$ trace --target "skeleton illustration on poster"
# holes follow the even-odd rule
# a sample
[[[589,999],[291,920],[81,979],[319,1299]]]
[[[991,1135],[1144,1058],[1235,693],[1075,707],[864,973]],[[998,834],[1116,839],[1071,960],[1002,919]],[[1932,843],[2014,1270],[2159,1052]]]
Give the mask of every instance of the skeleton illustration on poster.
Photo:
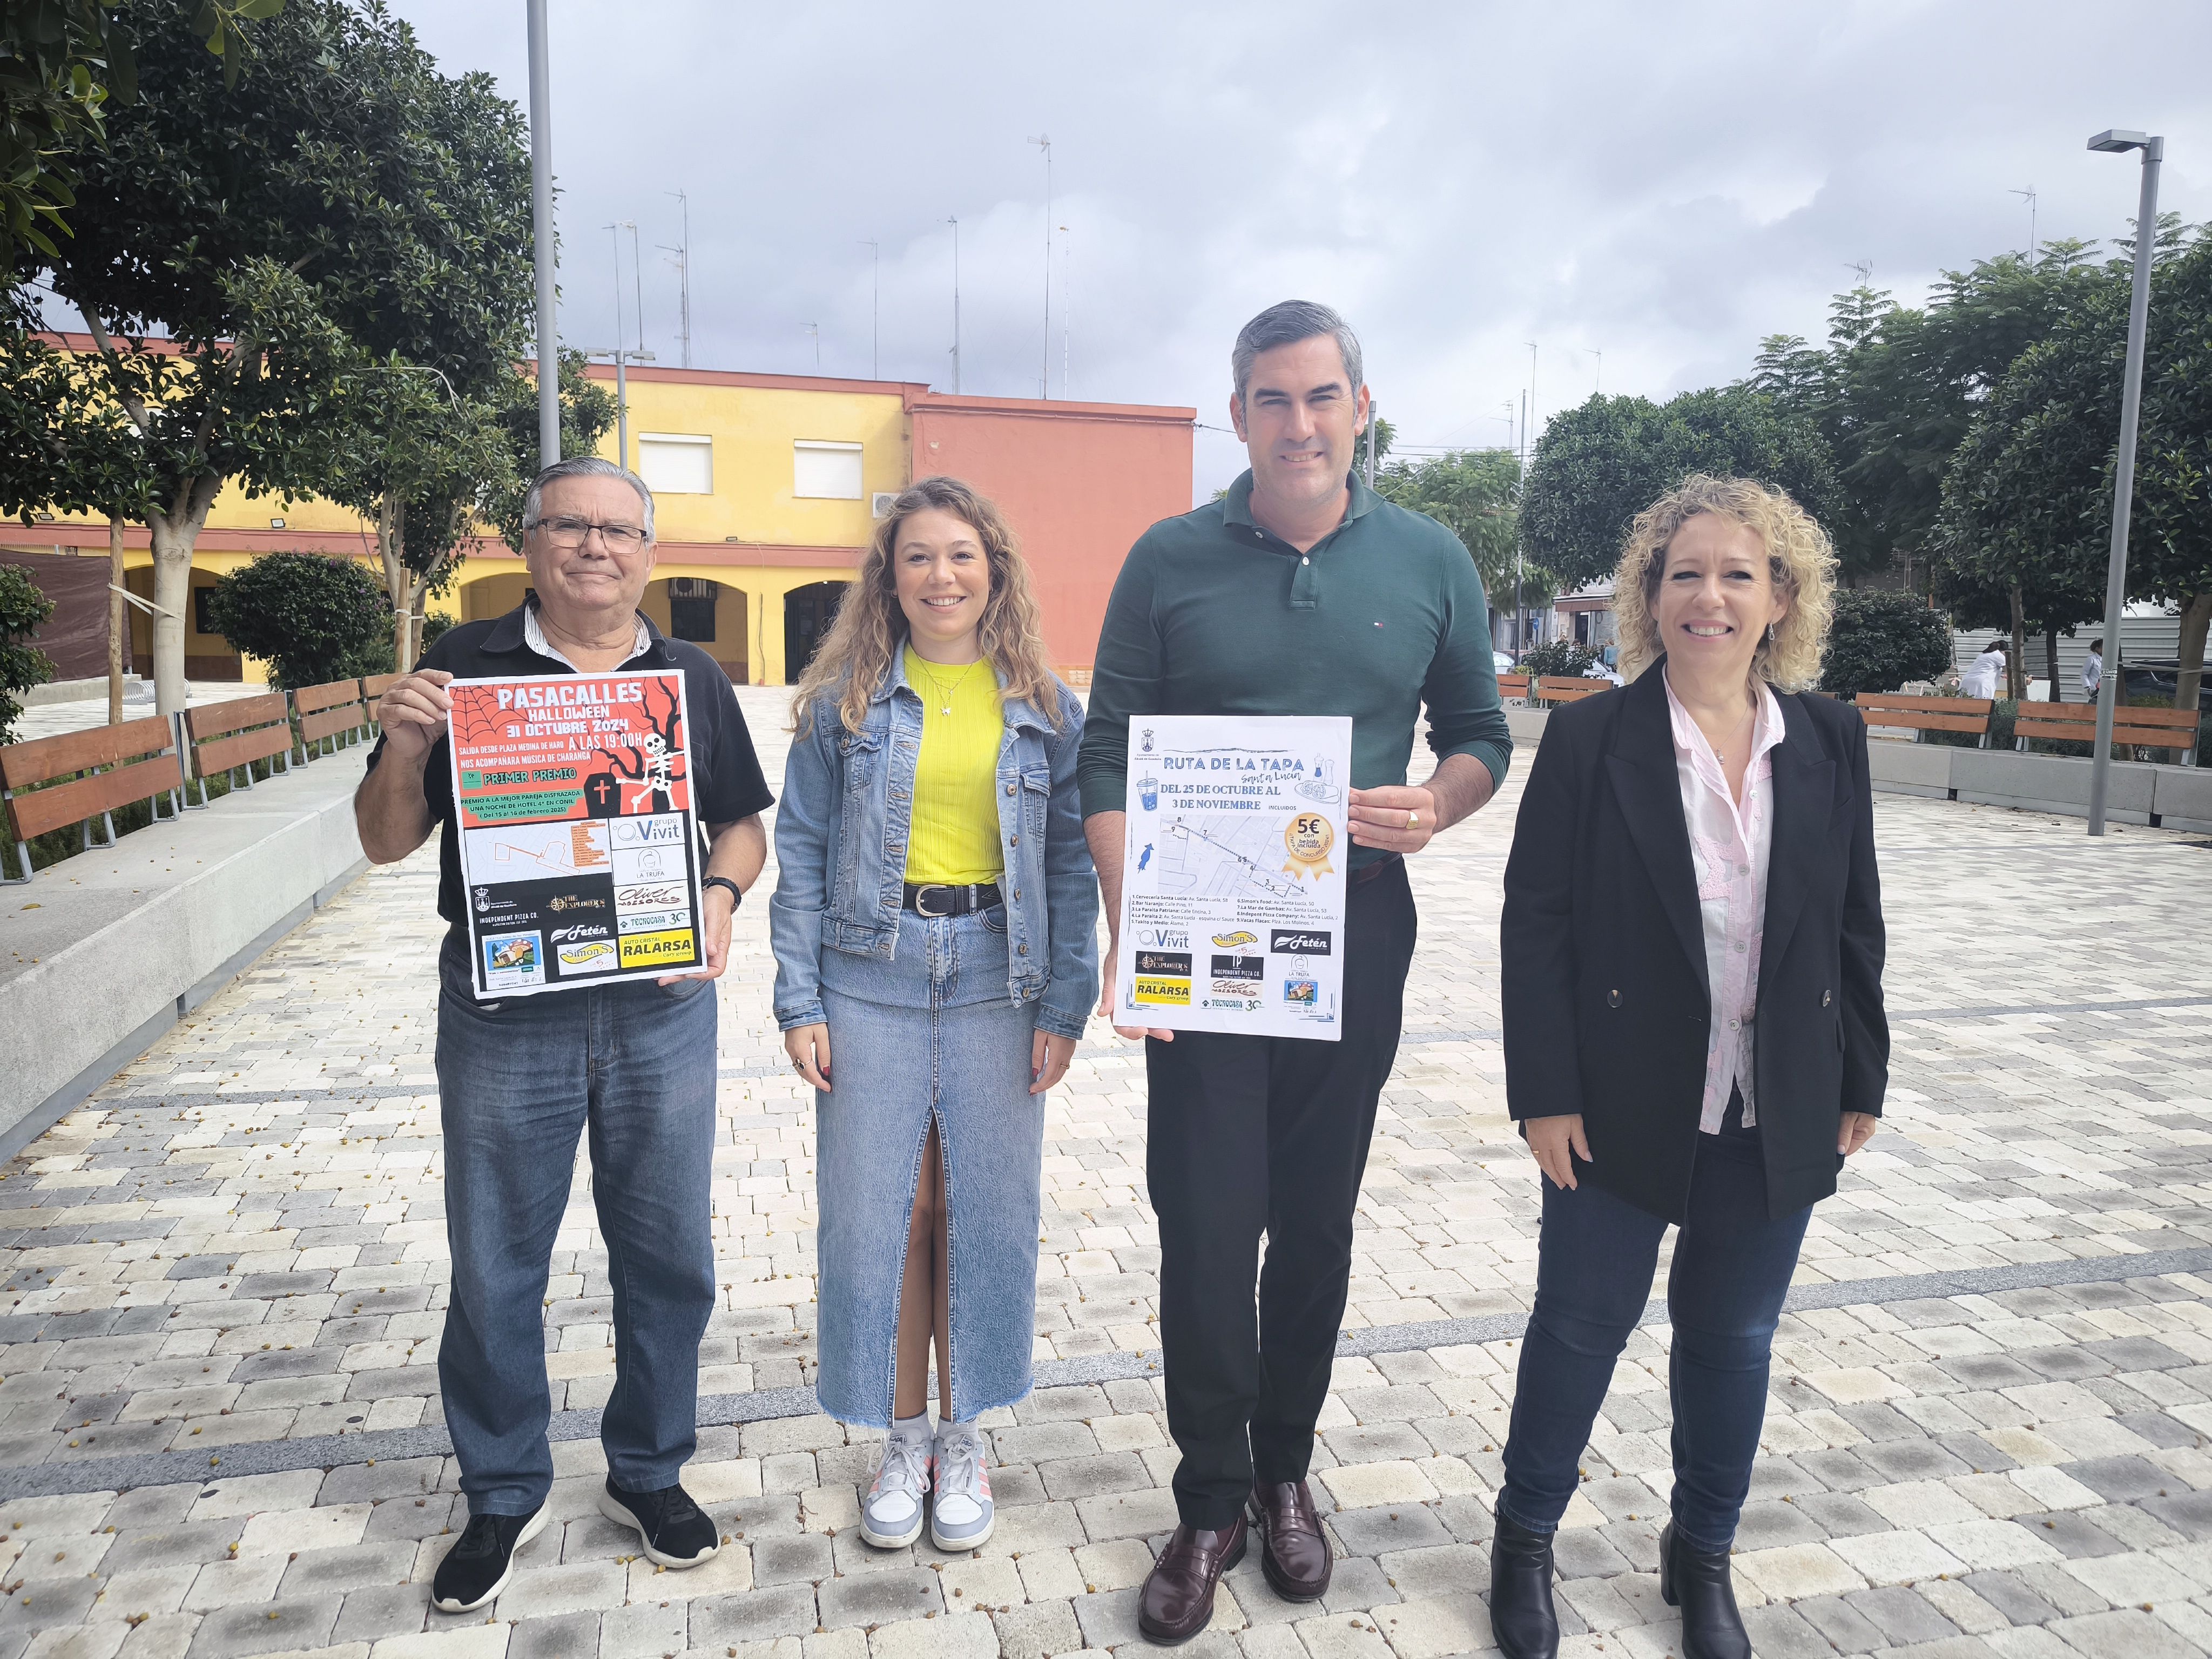
[[[1338,1040],[1348,836],[1346,793],[1352,723],[1349,718],[1158,716],[1131,722],[1121,956],[1116,966],[1116,1024]]]
[[[451,747],[477,997],[495,999],[647,977],[701,968],[699,856],[687,746],[690,725],[681,672],[655,672],[453,681],[449,685]]]

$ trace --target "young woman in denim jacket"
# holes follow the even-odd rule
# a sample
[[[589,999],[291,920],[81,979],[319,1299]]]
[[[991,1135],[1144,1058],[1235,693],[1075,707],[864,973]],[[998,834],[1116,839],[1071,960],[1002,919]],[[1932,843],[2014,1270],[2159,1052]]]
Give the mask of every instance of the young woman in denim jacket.
[[[862,1516],[862,1537],[884,1548],[912,1544],[927,1522],[939,1549],[973,1549],[990,1534],[994,1515],[978,1416],[1030,1393],[1045,1091],[1064,1075],[1097,991],[1096,884],[1083,834],[1074,772],[1084,711],[1048,666],[1027,568],[997,507],[957,479],[927,477],[897,496],[794,698],[794,733],[775,830],[779,881],[771,905],[777,1018],[794,1067],[817,1092],[819,1401],[833,1417],[890,1430]],[[934,1339],[941,1426],[929,1431],[927,1381]]]

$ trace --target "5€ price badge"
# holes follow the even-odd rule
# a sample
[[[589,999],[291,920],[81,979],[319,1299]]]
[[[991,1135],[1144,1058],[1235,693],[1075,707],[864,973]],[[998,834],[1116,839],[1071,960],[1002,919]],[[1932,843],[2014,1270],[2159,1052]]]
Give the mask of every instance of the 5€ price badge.
[[[1333,872],[1328,860],[1334,844],[1335,832],[1328,817],[1317,812],[1302,812],[1294,817],[1285,828],[1284,837],[1288,860],[1283,866],[1284,872],[1299,878]]]

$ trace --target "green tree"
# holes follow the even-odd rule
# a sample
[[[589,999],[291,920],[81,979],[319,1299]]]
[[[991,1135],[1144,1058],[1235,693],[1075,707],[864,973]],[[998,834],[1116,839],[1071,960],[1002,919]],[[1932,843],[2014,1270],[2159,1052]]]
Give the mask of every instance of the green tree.
[[[2185,252],[2157,268],[2154,276],[2135,500],[2130,517],[2130,588],[2176,606],[2179,612],[2179,673],[2174,706],[2185,709],[2197,707],[2209,631],[2212,631],[2212,231],[2205,231]]]
[[[2039,622],[2052,644],[2054,691],[2056,629],[2100,616],[2104,602],[2129,299],[2127,287],[2111,276],[2012,366],[1971,427],[1947,478],[1936,544],[1939,591],[1968,624],[1989,622],[1999,598],[2008,605],[2016,642]],[[2181,613],[2182,706],[2196,695],[2212,606],[2212,494],[2205,484],[2212,445],[2212,238],[2185,244],[2165,226],[2153,282],[2126,592],[2175,605]]]
[[[1766,394],[1742,386],[1683,393],[1661,406],[1640,397],[1598,397],[1553,416],[1539,441],[1521,499],[1521,528],[1528,556],[1570,588],[1611,574],[1631,520],[1692,472],[1748,477],[1784,489],[1824,524],[1832,518],[1840,498],[1826,443],[1809,416],[1782,409]]]
[[[330,449],[315,428],[345,413],[348,370],[367,357],[436,368],[467,395],[510,368],[530,300],[527,169],[521,117],[483,75],[447,78],[379,1],[296,0],[252,31],[253,71],[235,86],[179,67],[203,19],[196,0],[137,0],[122,15],[139,65],[139,98],[109,112],[105,145],[82,144],[71,160],[82,173],[73,236],[48,263],[54,289],[82,312],[100,347],[91,368],[100,397],[125,411],[155,483],[147,520],[155,558],[155,680],[161,708],[182,702],[182,619],[192,546],[225,480],[282,496],[324,489]]]
[[[0,0],[0,279],[12,280],[25,247],[50,257],[57,252],[52,237],[70,234],[64,210],[73,205],[77,173],[69,157],[80,145],[102,138],[106,106],[129,103],[137,94],[137,67],[131,32],[120,24],[125,0]],[[285,0],[204,0],[195,19],[196,31],[222,63],[224,78],[234,85],[248,48],[243,23],[275,15]]]
[[[52,679],[55,671],[52,661],[27,641],[52,615],[54,605],[22,570],[15,566],[0,566],[0,744],[14,740],[14,724],[23,708],[14,694]]]
[[[449,586],[478,500],[504,484],[513,459],[496,408],[486,400],[459,396],[442,374],[395,360],[358,366],[342,375],[337,416],[321,428],[331,451],[322,463],[324,493],[371,520],[391,613],[394,661],[411,665],[416,655],[416,633],[428,597]],[[448,521],[434,522],[442,509]]]
[[[1513,584],[1517,531],[1518,462],[1513,454],[1498,449],[1452,452],[1425,459],[1387,461],[1378,471],[1376,490],[1386,499],[1436,519],[1454,532],[1468,551],[1482,579],[1486,593],[1496,597],[1509,591]],[[1529,586],[1548,592],[1552,579],[1548,572],[1529,571]]]
[[[1896,690],[1909,681],[1936,678],[1953,664],[1952,634],[1944,617],[1915,593],[1870,588],[1838,591],[1824,661],[1821,683],[1823,689],[1844,696]]]
[[[266,660],[275,685],[289,690],[353,676],[391,672],[394,664],[389,604],[374,577],[356,560],[289,551],[266,554],[218,580],[208,605],[216,629],[237,650]]]

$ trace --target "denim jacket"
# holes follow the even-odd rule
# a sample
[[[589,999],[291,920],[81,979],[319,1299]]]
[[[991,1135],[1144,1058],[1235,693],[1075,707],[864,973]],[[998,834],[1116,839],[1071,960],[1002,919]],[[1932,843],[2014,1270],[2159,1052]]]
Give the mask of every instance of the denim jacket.
[[[771,937],[778,966],[773,1005],[780,1029],[823,1022],[819,952],[824,948],[891,959],[899,933],[915,770],[921,741],[923,706],[905,677],[902,652],[869,707],[860,732],[847,732],[837,716],[834,690],[817,703],[806,731],[793,737],[774,830],[779,880],[770,902]],[[1012,1001],[1037,1004],[1040,1030],[1079,1039],[1099,991],[1096,934],[1099,898],[1082,823],[1075,770],[1084,719],[1080,701],[1061,686],[1057,732],[1023,699],[1007,698],[997,777]]]

